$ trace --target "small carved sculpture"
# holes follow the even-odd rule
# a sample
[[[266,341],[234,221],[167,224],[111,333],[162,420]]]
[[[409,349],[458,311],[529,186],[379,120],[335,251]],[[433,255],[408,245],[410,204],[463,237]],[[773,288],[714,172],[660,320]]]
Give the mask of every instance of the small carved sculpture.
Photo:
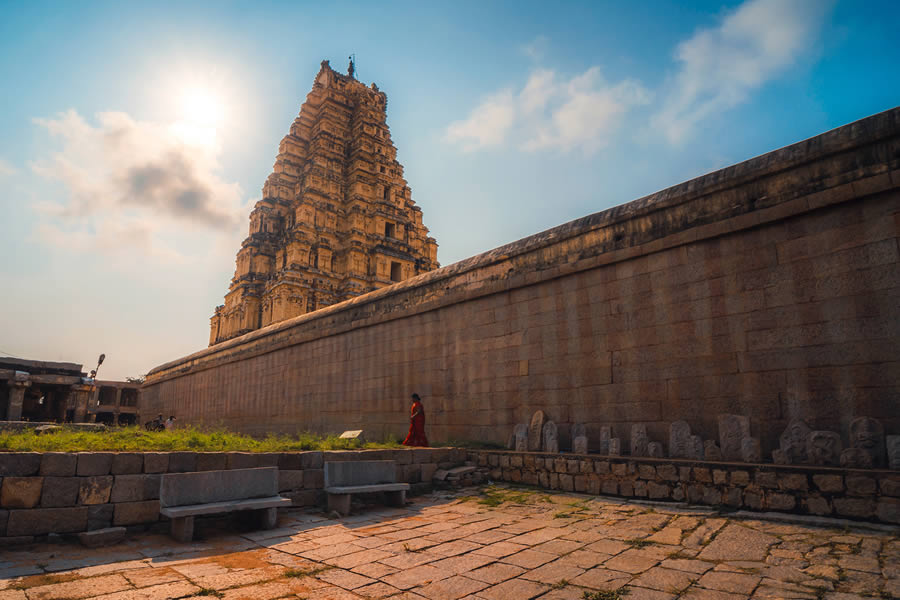
[[[528,434],[528,450],[535,452],[540,451],[542,446],[542,432],[545,421],[545,416],[543,410],[537,410],[534,413],[530,422]]]
[[[664,458],[664,449],[662,443],[658,442],[649,442],[647,445],[647,456],[655,458]]]
[[[573,438],[573,453],[578,454],[588,454],[588,439],[586,435],[580,435]]]
[[[690,442],[688,458],[695,460],[704,460],[705,455],[704,443],[700,435],[690,435]]]
[[[633,424],[631,427],[631,456],[647,456],[647,446],[649,441],[645,424]]]
[[[621,456],[621,438],[611,438],[609,441],[609,450],[608,452],[609,456]]]
[[[691,430],[690,425],[685,421],[676,421],[670,424],[669,431],[669,453],[672,458],[690,458]]]
[[[741,442],[744,438],[751,437],[749,417],[739,415],[735,415],[723,414],[718,416],[718,425],[720,446],[722,455],[725,460],[741,460]]]
[[[826,431],[812,431],[809,435],[807,445],[807,455],[810,462],[815,465],[838,465],[842,447],[840,435],[834,432]]]
[[[517,424],[514,429],[515,450],[519,452],[524,452],[528,451],[528,427],[524,424]]]
[[[741,457],[744,462],[753,463],[757,463],[761,462],[761,450],[759,438],[747,437],[742,439],[741,444]]]
[[[868,469],[873,467],[873,461],[870,453],[860,448],[847,448],[842,451],[840,455],[840,465],[845,468],[864,469]]]
[[[790,464],[786,451],[781,449],[776,449],[772,451],[772,455],[773,463],[776,464],[783,465]]]
[[[723,458],[721,450],[714,440],[706,440],[704,443],[704,459],[708,461],[722,461]]]
[[[601,426],[600,431],[600,435],[599,450],[600,454],[604,455],[608,455],[610,452],[610,441],[612,437],[612,432],[610,426]]]
[[[887,444],[888,462],[890,470],[900,470],[900,435],[890,435],[886,437]]]
[[[556,424],[552,421],[548,421],[544,423],[542,431],[543,445],[543,451],[550,453],[559,453],[558,436],[558,430]]]
[[[780,437],[780,448],[784,453],[787,464],[803,464],[808,462],[807,449],[807,442],[811,429],[805,421],[795,418],[790,421],[785,430]]]
[[[854,448],[859,448],[869,452],[872,458],[872,464],[876,467],[880,467],[884,462],[884,448],[885,444],[883,427],[879,421],[869,417],[860,417],[850,422],[850,445]]]

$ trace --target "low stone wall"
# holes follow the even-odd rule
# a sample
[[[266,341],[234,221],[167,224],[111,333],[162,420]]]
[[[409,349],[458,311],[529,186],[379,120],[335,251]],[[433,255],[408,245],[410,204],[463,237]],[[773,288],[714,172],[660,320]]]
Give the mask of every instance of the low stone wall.
[[[397,467],[398,481],[410,483],[430,482],[435,471],[460,465],[466,458],[466,450],[444,448],[266,453],[222,452],[218,453],[176,452],[115,453],[109,452],[59,453],[0,453],[0,539],[20,543],[30,542],[36,536],[82,532],[114,526],[130,526],[151,524],[160,520],[159,490],[161,474],[274,466],[279,467],[279,488],[281,495],[292,499],[295,506],[315,505],[323,500],[324,462],[351,460],[395,460]]]
[[[868,469],[866,470],[805,466],[714,462],[685,460],[567,454],[552,454],[479,450],[469,452],[469,459],[479,465],[479,471],[492,480],[535,485],[549,489],[665,501],[677,501],[758,511],[774,511],[895,523],[900,523],[900,472]]]

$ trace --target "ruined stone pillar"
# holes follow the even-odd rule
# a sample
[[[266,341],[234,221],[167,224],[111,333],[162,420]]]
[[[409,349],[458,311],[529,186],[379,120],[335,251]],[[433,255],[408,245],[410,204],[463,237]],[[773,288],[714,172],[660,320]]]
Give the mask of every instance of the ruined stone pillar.
[[[28,373],[20,372],[15,372],[15,379],[9,381],[9,394],[7,410],[7,421],[20,421],[22,417],[25,390],[32,384],[28,379]]]
[[[62,392],[57,411],[56,420],[61,423],[64,423],[66,419],[68,407],[73,403],[73,393],[71,389],[69,389]]]
[[[76,384],[71,387],[75,400],[73,422],[78,423],[86,422],[88,403],[93,394],[94,386],[87,384]]]

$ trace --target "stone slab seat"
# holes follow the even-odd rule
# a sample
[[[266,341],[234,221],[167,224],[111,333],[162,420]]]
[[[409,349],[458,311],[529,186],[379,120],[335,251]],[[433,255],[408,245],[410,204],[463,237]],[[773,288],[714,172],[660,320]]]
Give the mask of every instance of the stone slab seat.
[[[292,500],[278,496],[278,470],[275,466],[258,468],[166,474],[161,477],[160,490],[160,513],[171,519],[171,534],[176,540],[186,542],[193,538],[194,516],[246,510],[259,511],[263,529],[273,528],[277,519],[277,507],[290,505]]]
[[[403,506],[405,502],[405,494],[410,488],[409,484],[396,482],[396,466],[393,460],[383,460],[379,461],[354,461],[324,462],[325,491],[328,496],[328,510],[337,512],[342,515],[349,515],[351,495],[357,493],[384,492],[388,503],[395,506]]]

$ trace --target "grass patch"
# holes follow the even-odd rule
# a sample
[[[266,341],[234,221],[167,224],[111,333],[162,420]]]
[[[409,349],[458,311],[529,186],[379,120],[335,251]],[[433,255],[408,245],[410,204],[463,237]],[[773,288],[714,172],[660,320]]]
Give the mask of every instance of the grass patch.
[[[224,593],[211,588],[202,588],[197,592],[192,595],[192,597],[209,596],[220,598],[224,597]]]
[[[331,569],[334,567],[328,566],[324,566],[311,569],[287,569],[282,576],[290,578],[310,577]]]
[[[568,586],[569,584],[568,580],[562,579],[551,586],[551,589],[562,589]]]
[[[630,590],[624,588],[620,588],[616,590],[593,591],[595,592],[584,591],[582,600],[619,600],[628,594]]]
[[[563,511],[561,511],[554,514],[552,518],[564,519],[573,517],[573,514],[569,512]]]
[[[635,538],[633,539],[625,540],[625,543],[629,545],[633,548],[637,548],[638,549],[646,547],[654,544],[654,542],[649,540]]]
[[[459,448],[494,450],[507,450],[506,445],[494,442],[485,442],[473,440],[448,440],[437,445]]]
[[[61,583],[79,579],[79,576],[72,574],[36,574],[38,575],[26,576],[13,582],[9,585],[8,589],[24,590],[35,587]]]
[[[398,440],[392,437],[380,442],[364,443],[358,440],[339,439],[336,435],[322,436],[307,432],[294,435],[271,435],[260,439],[222,429],[204,430],[191,427],[181,427],[172,431],[149,432],[138,426],[132,426],[101,431],[79,431],[66,429],[48,434],[37,435],[33,430],[0,433],[0,451],[74,452],[79,451],[185,451],[212,452],[233,451],[256,452],[276,452],[318,450],[345,450],[367,448],[391,448],[400,447]]]
[[[486,506],[495,507],[507,502],[518,504],[529,504],[538,501],[538,495],[536,491],[525,489],[512,489],[504,487],[494,486],[488,486],[482,489],[482,496],[478,501],[478,503]]]

